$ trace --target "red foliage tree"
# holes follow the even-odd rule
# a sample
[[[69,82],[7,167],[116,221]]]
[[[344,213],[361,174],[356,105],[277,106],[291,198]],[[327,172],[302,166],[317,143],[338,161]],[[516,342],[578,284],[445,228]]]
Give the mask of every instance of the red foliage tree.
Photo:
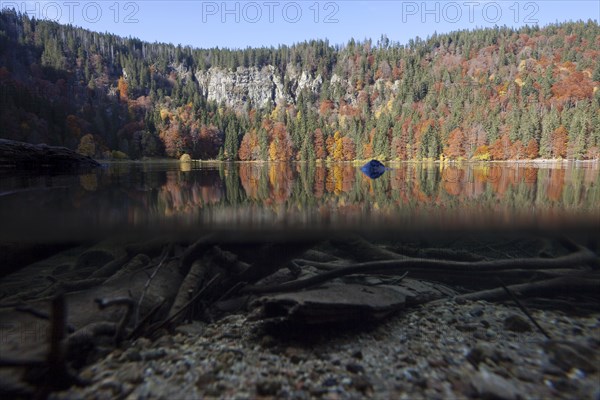
[[[179,128],[178,124],[174,123],[169,126],[166,130],[160,132],[159,135],[163,142],[165,147],[165,151],[168,156],[171,157],[179,158],[183,152],[184,142],[183,144],[183,139],[180,135]]]
[[[314,145],[315,155],[316,159],[321,160],[325,159],[326,157],[326,153],[324,137],[322,130],[318,127],[315,131],[314,136]]]
[[[334,109],[334,105],[332,101],[330,100],[323,100],[320,105],[319,109],[319,113],[322,115],[326,116]]]
[[[554,96],[561,100],[580,100],[593,97],[594,82],[585,74],[581,71],[571,71],[565,78],[555,83],[551,89]]]

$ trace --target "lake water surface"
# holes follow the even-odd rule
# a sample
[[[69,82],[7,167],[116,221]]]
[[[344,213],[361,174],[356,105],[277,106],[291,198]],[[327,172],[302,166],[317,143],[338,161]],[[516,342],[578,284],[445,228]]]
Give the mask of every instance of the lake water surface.
[[[104,233],[111,230],[137,230],[149,232],[192,229],[207,230],[215,229],[259,231],[264,230],[311,230],[380,229],[407,231],[420,229],[443,230],[510,228],[542,230],[549,229],[595,229],[600,226],[600,169],[598,164],[561,165],[541,163],[515,164],[473,164],[451,165],[404,163],[393,166],[377,179],[371,179],[361,172],[360,167],[347,163],[317,165],[305,163],[240,163],[222,164],[158,162],[106,163],[99,170],[82,174],[44,176],[5,171],[0,176],[0,203],[1,239],[66,239]]]

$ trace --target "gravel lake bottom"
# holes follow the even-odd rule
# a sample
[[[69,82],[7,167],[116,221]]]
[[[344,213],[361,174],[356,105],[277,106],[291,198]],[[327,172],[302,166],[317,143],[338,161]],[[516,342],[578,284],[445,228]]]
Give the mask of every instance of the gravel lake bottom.
[[[546,338],[516,306],[476,301],[445,300],[403,310],[380,324],[348,327],[276,329],[245,314],[230,315],[212,324],[195,322],[178,327],[175,333],[163,336],[154,341],[139,339],[127,348],[114,350],[104,358],[82,370],[81,376],[92,381],[91,385],[52,394],[51,399],[188,399],[209,398],[232,399],[274,398],[297,399],[356,399],[365,398],[388,399],[461,399],[465,398],[506,399],[600,399],[599,353],[600,349],[600,314],[592,312],[573,313],[532,307],[528,310],[551,339]]]

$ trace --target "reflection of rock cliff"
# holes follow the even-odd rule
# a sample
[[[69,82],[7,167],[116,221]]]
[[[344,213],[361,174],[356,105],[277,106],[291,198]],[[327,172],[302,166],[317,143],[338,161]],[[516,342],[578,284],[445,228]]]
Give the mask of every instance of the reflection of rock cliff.
[[[43,145],[36,145],[10,140],[0,139],[0,166],[8,167],[31,168],[37,168],[58,169],[63,170],[68,169],[91,168],[99,166],[97,162],[90,158],[63,147],[58,147]]]
[[[323,80],[321,75],[313,76],[305,71],[299,72],[289,66],[284,77],[269,64],[261,69],[254,67],[238,67],[235,71],[214,67],[204,71],[197,71],[195,75],[203,94],[210,101],[224,102],[228,107],[241,107],[249,100],[254,106],[265,106],[270,100],[274,103],[283,100],[293,103],[299,94],[305,88],[316,94],[319,93]]]

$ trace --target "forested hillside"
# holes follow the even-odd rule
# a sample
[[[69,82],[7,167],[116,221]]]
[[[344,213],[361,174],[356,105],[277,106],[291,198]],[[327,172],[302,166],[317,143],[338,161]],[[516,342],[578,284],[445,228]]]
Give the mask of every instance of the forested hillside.
[[[404,47],[383,36],[375,42],[350,40],[345,46],[332,46],[326,41],[313,41],[275,48],[251,48],[243,50],[203,49],[145,42],[29,18],[10,11],[0,13],[0,137],[36,143],[66,146],[98,158],[178,157],[187,152],[194,158],[234,160],[348,160],[374,158],[385,160],[437,159],[464,159],[495,160],[549,158],[594,159],[600,156],[600,26],[592,21],[518,29],[499,28],[457,32],[412,40]]]

